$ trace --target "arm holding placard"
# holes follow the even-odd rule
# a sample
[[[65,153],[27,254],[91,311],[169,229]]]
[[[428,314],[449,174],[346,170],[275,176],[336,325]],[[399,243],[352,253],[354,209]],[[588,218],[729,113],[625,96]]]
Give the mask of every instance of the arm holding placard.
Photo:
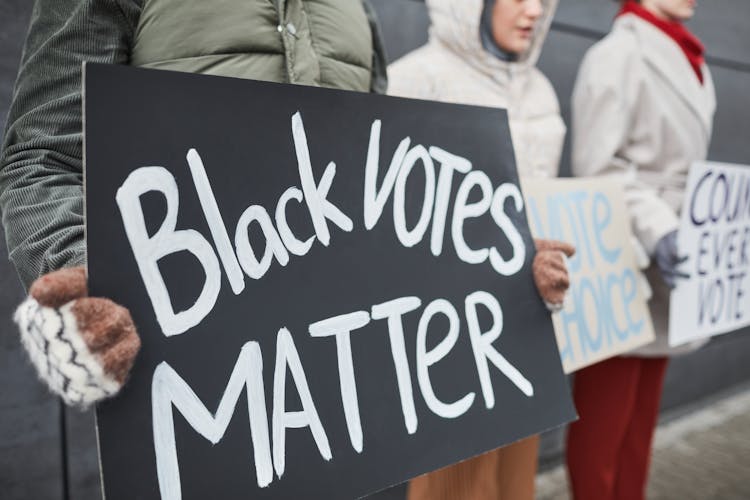
[[[675,279],[687,277],[678,267],[684,260],[679,257],[677,249],[677,237],[678,218],[674,211],[659,195],[657,190],[639,178],[636,165],[618,153],[627,142],[634,105],[627,102],[628,93],[614,87],[614,83],[599,75],[596,79],[577,85],[573,96],[575,113],[573,123],[573,170],[576,175],[589,176],[615,176],[622,181],[635,235],[639,245],[648,255],[653,257],[660,270],[665,283],[672,289],[675,285]],[[585,62],[580,71],[585,75],[586,67]],[[627,76],[621,75],[627,81]],[[636,81],[629,84],[636,85]]]
[[[140,344],[128,311],[106,299],[87,297],[85,270],[82,266],[55,272],[59,269],[85,265],[82,126],[82,61],[121,64],[127,63],[135,23],[140,9],[135,2],[96,2],[89,0],[36,1],[9,113],[0,162],[0,206],[10,257],[25,287],[30,289],[30,296],[17,310],[15,318],[21,329],[21,340],[40,376],[66,403],[83,407],[117,392],[127,375]]]
[[[692,110],[655,106],[664,99],[653,69],[633,30],[639,21],[622,17],[618,22],[622,28],[592,48],[582,62],[572,96],[572,171],[575,176],[607,176],[615,179],[623,186],[633,234],[653,263],[646,273],[652,294],[648,303],[657,339],[653,343],[631,352],[635,356],[669,356],[679,353],[667,345],[670,290],[667,284],[678,277],[680,260],[675,235],[679,227],[678,211],[681,205],[687,165],[704,153],[704,125],[693,121],[696,117]]]
[[[647,74],[640,66],[645,64],[636,51],[625,51],[603,58],[595,50],[586,55],[581,67],[572,98],[572,133],[572,171],[575,176],[607,176],[616,178],[622,183],[634,233],[649,256],[654,256],[659,241],[679,227],[679,219],[673,208],[663,198],[656,187],[645,179],[632,159],[622,153],[632,143],[630,134],[637,116],[649,113],[642,107],[648,104],[639,100],[640,79],[647,78]]]

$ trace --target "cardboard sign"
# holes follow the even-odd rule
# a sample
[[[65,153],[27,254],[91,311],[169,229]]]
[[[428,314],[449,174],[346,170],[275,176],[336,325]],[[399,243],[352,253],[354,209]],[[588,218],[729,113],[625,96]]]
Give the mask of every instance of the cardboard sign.
[[[750,324],[750,213],[750,166],[705,162],[700,162],[693,165],[689,174],[678,239],[678,248],[688,259],[681,267],[691,278],[678,280],[676,288],[672,291],[670,299],[669,344],[676,346],[695,340],[733,331]]]
[[[651,342],[654,338],[654,332],[636,259],[622,189],[616,182],[604,179],[580,179],[563,179],[523,180],[523,186],[530,226],[535,237],[565,241],[576,246],[576,254],[567,262],[571,283],[563,310],[553,316],[562,362],[568,373]]]
[[[555,343],[551,320],[535,289],[530,270],[534,253],[514,164],[504,111],[243,80],[96,65],[87,67],[85,88],[87,235],[91,293],[109,297],[131,309],[144,344],[128,384],[117,398],[99,406],[97,416],[106,500],[142,498],[184,499],[353,499],[571,420],[575,416]]]

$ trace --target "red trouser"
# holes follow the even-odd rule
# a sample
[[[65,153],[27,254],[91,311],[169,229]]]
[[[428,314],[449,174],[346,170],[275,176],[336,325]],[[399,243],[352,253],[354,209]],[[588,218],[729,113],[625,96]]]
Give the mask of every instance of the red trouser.
[[[567,444],[567,462],[574,500],[644,500],[649,466],[652,440],[658,417],[659,405],[668,358],[646,358],[620,357],[610,359],[580,370],[575,374],[574,397],[580,419],[570,426]]]

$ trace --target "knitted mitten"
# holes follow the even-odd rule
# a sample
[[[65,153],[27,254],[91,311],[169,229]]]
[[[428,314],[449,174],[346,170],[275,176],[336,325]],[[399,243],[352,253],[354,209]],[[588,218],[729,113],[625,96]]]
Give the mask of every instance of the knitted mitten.
[[[14,318],[21,331],[21,340],[42,380],[69,405],[85,408],[93,403],[116,394],[124,382],[140,347],[140,341],[128,310],[107,299],[88,297],[85,270],[81,267],[51,272],[40,278],[31,286],[29,296],[18,308]]]
[[[570,283],[566,259],[575,255],[575,248],[571,245],[563,242],[551,240],[534,239],[537,252],[533,261],[532,270],[536,286],[548,309],[553,312],[562,309],[566,293],[569,287]]]

